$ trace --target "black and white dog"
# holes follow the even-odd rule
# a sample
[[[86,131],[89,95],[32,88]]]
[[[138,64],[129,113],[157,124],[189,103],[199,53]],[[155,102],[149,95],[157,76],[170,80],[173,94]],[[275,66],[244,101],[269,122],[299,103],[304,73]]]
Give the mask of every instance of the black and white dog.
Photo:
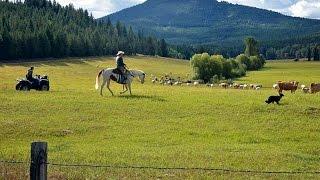
[[[279,96],[271,96],[267,99],[269,100],[264,101],[268,104],[276,102],[278,105],[281,99],[284,95],[283,95],[281,92]]]

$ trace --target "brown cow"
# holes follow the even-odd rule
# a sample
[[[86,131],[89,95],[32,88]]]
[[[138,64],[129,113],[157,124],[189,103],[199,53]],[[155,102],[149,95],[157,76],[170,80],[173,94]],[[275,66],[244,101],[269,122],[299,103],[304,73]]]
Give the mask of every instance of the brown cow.
[[[278,81],[278,83],[277,83],[279,88],[278,91],[280,93],[282,93],[283,89],[285,91],[291,91],[291,93],[295,93],[296,89],[297,90],[299,82],[295,81],[286,82],[282,81]]]
[[[316,84],[317,83],[313,83],[312,82],[311,87],[310,89],[311,93],[315,93],[320,92],[320,83]]]

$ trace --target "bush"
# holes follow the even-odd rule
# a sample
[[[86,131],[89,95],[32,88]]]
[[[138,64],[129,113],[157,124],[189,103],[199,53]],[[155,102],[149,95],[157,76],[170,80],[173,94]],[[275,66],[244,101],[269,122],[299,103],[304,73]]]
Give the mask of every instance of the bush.
[[[218,82],[219,84],[220,79],[221,78],[217,75],[214,75],[211,79],[211,83],[217,84]]]
[[[240,64],[244,64],[246,69],[249,69],[251,66],[251,62],[249,58],[245,55],[243,54],[241,54],[236,57],[236,61],[240,63]]]
[[[241,63],[236,60],[233,59],[231,60],[230,61],[232,65],[232,69],[231,74],[232,72],[232,78],[245,76],[246,74],[246,65]]]
[[[262,63],[260,61],[259,57],[255,56],[251,56],[250,59],[251,65],[249,69],[250,70],[257,70],[261,68],[262,67]]]
[[[204,80],[205,83],[209,82],[210,80],[214,75],[221,76],[222,72],[222,66],[223,56],[211,56],[207,53],[202,53],[204,54],[198,54],[194,55],[191,59],[191,64],[194,70],[195,74],[195,79],[200,79]]]
[[[219,80],[223,79],[227,79],[245,76],[247,70],[257,70],[263,67],[265,63],[265,59],[261,56],[250,56],[249,58],[243,54],[241,54],[234,59],[226,59],[221,55],[214,55],[210,56],[207,52],[202,54],[195,54],[191,59],[191,64],[194,70],[195,75],[194,78],[197,79],[202,79],[206,83],[210,81],[215,83]]]
[[[261,56],[252,56],[249,58],[251,63],[250,69],[249,67],[248,70],[258,70],[262,68],[264,66],[265,62],[264,58]]]
[[[222,76],[228,79],[228,78],[232,78],[233,77],[232,72],[232,65],[230,60],[224,60],[222,63],[223,67],[222,65],[223,69],[222,67]]]

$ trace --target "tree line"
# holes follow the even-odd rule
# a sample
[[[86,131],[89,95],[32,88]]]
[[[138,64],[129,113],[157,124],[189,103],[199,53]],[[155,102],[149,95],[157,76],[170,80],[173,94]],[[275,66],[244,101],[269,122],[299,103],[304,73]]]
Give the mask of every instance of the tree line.
[[[265,59],[259,54],[258,42],[254,38],[250,37],[245,39],[245,44],[246,48],[244,53],[239,55],[235,58],[231,58],[227,59],[222,55],[211,55],[211,56],[207,53],[195,54],[191,59],[191,65],[194,71],[194,79],[202,79],[205,83],[209,82],[214,83],[222,79],[231,79],[239,77],[246,75],[246,71],[253,70],[257,70],[262,69],[265,63]]]
[[[288,43],[283,43],[279,44],[275,41],[270,42],[260,42],[259,54],[268,60],[285,59],[300,59],[304,58],[309,60],[309,61],[313,60],[317,61],[319,60],[318,55],[320,51],[320,43],[314,43],[296,44],[300,42],[288,41],[293,43],[292,44]],[[200,54],[206,52],[210,54],[218,54],[222,55],[227,58],[232,58],[242,53],[245,46],[240,45],[240,43],[233,46],[218,46],[210,44],[198,45],[169,45],[169,52],[169,56],[171,57],[183,59],[189,59],[195,54]],[[314,39],[313,41],[315,42],[318,40]]]
[[[106,23],[96,21],[93,17],[87,10],[79,9],[75,9],[71,4],[64,7],[59,4],[55,1],[45,0],[30,0],[10,2],[8,0],[0,1],[0,59],[10,60],[15,59],[43,58],[52,57],[56,58],[67,57],[95,56],[108,55],[114,55],[118,50],[122,50],[129,54],[134,54],[157,55],[166,57],[169,53],[167,44],[164,39],[160,40],[151,36],[144,36],[142,32],[135,33],[131,27],[127,27],[119,22],[113,25],[109,19]]]

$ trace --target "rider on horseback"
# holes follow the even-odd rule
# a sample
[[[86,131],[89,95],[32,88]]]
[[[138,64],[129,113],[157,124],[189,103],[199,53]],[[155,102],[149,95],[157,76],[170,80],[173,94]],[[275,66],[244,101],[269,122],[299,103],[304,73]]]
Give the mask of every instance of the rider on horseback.
[[[117,54],[116,60],[117,68],[122,76],[123,75],[124,75],[126,71],[126,65],[123,60],[124,53],[123,51],[119,51]]]
[[[126,74],[127,68],[126,70],[126,65],[123,60],[124,53],[123,51],[119,51],[117,54],[116,60],[117,68],[117,69],[119,73],[122,77],[120,80],[120,82],[124,82],[127,78],[127,72]]]

